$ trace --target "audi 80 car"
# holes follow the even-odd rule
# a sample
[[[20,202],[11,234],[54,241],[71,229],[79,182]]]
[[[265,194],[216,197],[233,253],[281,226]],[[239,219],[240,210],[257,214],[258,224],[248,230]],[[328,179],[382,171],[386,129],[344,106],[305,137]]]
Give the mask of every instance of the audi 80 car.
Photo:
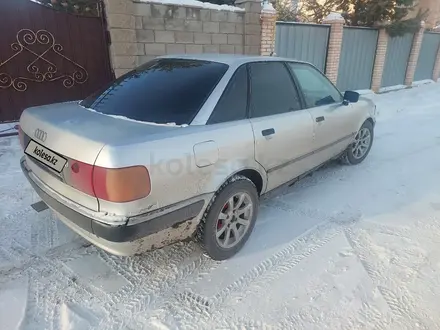
[[[20,119],[20,139],[24,152],[21,162],[23,172],[44,203],[70,228],[94,244],[113,254],[127,256],[157,248],[196,236],[212,259],[221,260],[229,258],[238,252],[248,240],[257,219],[260,197],[278,187],[295,181],[333,159],[340,159],[347,164],[357,165],[367,157],[373,142],[376,106],[369,100],[360,98],[358,93],[349,91],[342,95],[325,76],[311,64],[277,57],[256,57],[207,54],[159,57],[125,74],[84,100],[35,107],[24,110]]]

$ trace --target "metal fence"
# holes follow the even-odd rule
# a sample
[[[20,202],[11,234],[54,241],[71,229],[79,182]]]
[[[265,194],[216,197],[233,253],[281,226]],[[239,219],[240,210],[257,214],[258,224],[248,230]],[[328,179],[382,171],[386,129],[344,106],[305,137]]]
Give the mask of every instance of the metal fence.
[[[414,36],[413,34],[407,34],[400,37],[389,37],[387,50],[384,69],[381,87],[387,87],[397,85],[403,85],[405,80],[406,70],[408,62]]]
[[[440,33],[432,33],[428,32],[424,34],[424,35],[416,69],[414,80],[415,81],[423,80],[428,79],[432,79],[433,72],[435,64],[437,53],[439,49],[440,43]]]
[[[376,50],[378,37],[378,30],[369,28],[362,28],[344,27],[342,47],[338,75],[337,86],[341,91],[352,90],[370,89],[373,71]]]
[[[324,72],[327,54],[327,50],[330,26],[326,25],[322,25],[284,22],[277,22],[276,27],[276,32],[275,51],[278,56],[300,60],[309,62],[315,65],[319,69]]]

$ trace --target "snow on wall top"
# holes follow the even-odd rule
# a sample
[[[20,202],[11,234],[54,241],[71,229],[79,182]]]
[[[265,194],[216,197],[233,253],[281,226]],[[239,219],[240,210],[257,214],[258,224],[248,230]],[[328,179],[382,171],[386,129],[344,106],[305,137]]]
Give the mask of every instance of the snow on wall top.
[[[242,12],[246,11],[242,8],[237,7],[229,5],[220,5],[194,0],[138,0],[139,2],[150,3],[164,4],[173,5],[187,6],[216,10],[222,10],[236,12]]]
[[[273,6],[270,2],[265,2],[263,5],[262,9],[262,13],[276,13],[276,11]]]
[[[340,13],[335,12],[331,12],[328,16],[325,17],[324,21],[344,21],[344,19]]]

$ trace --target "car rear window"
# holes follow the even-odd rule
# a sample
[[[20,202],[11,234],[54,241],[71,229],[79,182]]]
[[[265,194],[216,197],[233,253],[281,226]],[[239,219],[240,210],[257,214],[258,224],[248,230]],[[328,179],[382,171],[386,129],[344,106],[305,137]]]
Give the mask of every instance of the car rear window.
[[[143,65],[119,78],[110,84],[81,102],[83,106],[104,114],[122,116],[134,120],[164,124],[169,123],[174,123],[178,125],[189,124],[198,112],[228,68],[226,64],[208,61],[179,59],[157,59]]]

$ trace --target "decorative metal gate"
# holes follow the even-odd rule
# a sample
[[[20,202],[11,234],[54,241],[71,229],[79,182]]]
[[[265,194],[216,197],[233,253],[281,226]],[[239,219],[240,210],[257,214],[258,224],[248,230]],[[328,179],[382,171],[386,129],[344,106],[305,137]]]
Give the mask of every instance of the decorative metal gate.
[[[83,14],[58,10],[47,1],[41,0],[37,3],[26,0],[0,0],[0,122],[5,122],[17,120],[24,109],[31,106],[81,99],[89,95],[114,78],[109,61],[108,46],[105,30],[105,24],[100,3],[95,3],[85,9]],[[79,6],[73,6],[73,11],[77,10]],[[55,5],[57,0],[51,0]],[[49,3],[43,6],[43,2]]]

